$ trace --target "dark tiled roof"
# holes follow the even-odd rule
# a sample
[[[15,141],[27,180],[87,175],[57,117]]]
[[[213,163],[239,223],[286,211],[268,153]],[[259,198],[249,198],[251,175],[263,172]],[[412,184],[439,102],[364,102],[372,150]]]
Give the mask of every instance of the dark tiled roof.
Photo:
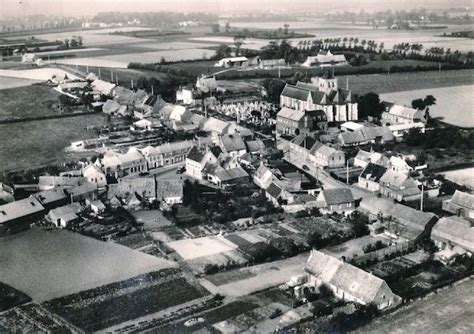
[[[222,149],[218,146],[213,146],[209,148],[211,149],[210,150],[216,158],[220,158],[219,157],[222,153]]]
[[[332,189],[328,189],[323,191],[324,197],[327,205],[334,205],[353,202],[354,200],[351,190],[347,188],[336,188]]]
[[[204,153],[199,150],[195,145],[189,152],[186,158],[197,162],[201,162],[204,156]]]
[[[378,182],[380,178],[384,175],[387,169],[384,167],[376,164],[370,163],[369,163],[363,171],[360,176],[362,178],[366,179],[370,179],[371,181]]]
[[[306,89],[291,85],[287,84],[283,90],[281,94],[283,96],[292,98],[303,101],[307,101],[310,91]]]
[[[266,192],[270,194],[273,198],[278,198],[282,191],[280,187],[278,187],[275,183],[271,183],[267,189],[266,188]]]

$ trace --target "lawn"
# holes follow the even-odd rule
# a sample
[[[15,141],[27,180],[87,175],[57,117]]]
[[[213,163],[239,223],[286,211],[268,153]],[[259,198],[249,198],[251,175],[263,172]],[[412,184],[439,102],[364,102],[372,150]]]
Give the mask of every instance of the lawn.
[[[237,248],[238,246],[229,241],[222,237],[218,236],[210,236],[212,237],[207,237],[192,239],[186,239],[175,241],[169,242],[165,245],[175,250],[184,260],[190,260],[202,257],[215,255],[231,251]]]
[[[64,162],[76,160],[84,154],[68,153],[63,150],[73,141],[92,138],[96,137],[96,133],[85,129],[89,126],[101,126],[106,124],[106,117],[101,114],[90,115],[37,121],[8,124],[0,124],[0,173],[8,171],[18,171],[32,169],[50,165],[58,165]]]
[[[44,301],[121,280],[152,271],[177,266],[174,263],[141,253],[120,245],[103,242],[64,230],[54,230],[50,231],[38,230],[30,230],[25,232],[6,237],[1,240],[0,255],[0,281],[5,283],[28,294],[36,301]]]
[[[34,85],[20,88],[13,88],[0,90],[0,119],[25,118],[59,114],[54,106],[58,104],[58,98],[60,94],[48,86]],[[2,78],[0,85],[3,85],[3,82],[18,81],[24,81],[32,83],[37,82],[28,79],[8,78]]]

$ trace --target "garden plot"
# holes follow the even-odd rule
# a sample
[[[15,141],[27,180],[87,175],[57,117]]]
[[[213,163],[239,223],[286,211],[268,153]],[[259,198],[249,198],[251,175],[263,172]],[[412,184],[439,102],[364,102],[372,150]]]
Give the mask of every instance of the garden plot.
[[[436,99],[436,105],[430,106],[430,111],[431,117],[441,117],[444,122],[462,127],[474,127],[474,114],[472,108],[474,104],[474,85],[467,85],[463,86],[458,86],[405,91],[387,94],[381,94],[380,99],[404,105],[411,106],[411,103],[414,99],[423,98],[428,95],[433,95]]]
[[[193,239],[187,239],[169,242],[165,245],[175,250],[184,260],[189,260],[218,254],[234,250],[239,247],[221,236],[211,236],[209,237],[205,237]]]
[[[354,257],[364,255],[363,248],[370,244],[374,244],[378,241],[384,242],[383,243],[388,245],[388,240],[382,237],[363,236],[359,238],[350,240],[341,244],[322,250],[323,252],[333,256],[339,258],[345,257],[349,259]]]
[[[30,230],[25,232],[2,238],[0,250],[0,281],[28,294],[34,301],[43,301],[92,288],[152,271],[167,268],[176,267],[175,263],[154,257],[117,244],[100,241],[64,230],[54,230],[50,231],[38,230]]]

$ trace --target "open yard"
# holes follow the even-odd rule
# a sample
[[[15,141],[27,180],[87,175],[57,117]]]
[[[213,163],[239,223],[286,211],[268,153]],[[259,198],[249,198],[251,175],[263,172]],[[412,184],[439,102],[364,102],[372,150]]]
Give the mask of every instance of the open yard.
[[[292,276],[302,274],[309,254],[304,253],[295,257],[254,266],[229,271],[212,276],[208,279],[202,279],[200,283],[213,293],[219,293],[228,296],[242,296],[251,294],[255,292],[263,290],[280,285],[290,280]]]
[[[451,124],[462,127],[474,127],[474,114],[473,110],[474,100],[474,85],[466,85],[464,86],[456,86],[440,88],[421,89],[417,90],[404,91],[388,94],[382,94],[381,99],[395,102],[399,104],[411,106],[411,101],[418,98],[423,98],[427,95],[433,95],[436,99],[436,105],[430,106],[430,113],[432,117],[441,117],[442,121]]]
[[[195,259],[201,257],[215,255],[221,253],[231,251],[239,247],[221,236],[213,236],[211,237],[205,237],[193,239],[186,239],[175,241],[170,242],[165,245],[175,250],[184,260],[188,260]]]
[[[474,323],[472,320],[474,317],[474,280],[468,280],[460,284],[449,287],[437,293],[420,300],[415,301],[393,313],[380,317],[368,325],[358,330],[359,333],[468,333],[474,332]]]
[[[36,301],[44,301],[85,290],[148,272],[176,266],[174,263],[141,253],[120,245],[100,241],[64,230],[54,230],[50,231],[38,230],[31,230],[22,233],[2,238],[0,250],[0,281],[5,283],[28,294]]]

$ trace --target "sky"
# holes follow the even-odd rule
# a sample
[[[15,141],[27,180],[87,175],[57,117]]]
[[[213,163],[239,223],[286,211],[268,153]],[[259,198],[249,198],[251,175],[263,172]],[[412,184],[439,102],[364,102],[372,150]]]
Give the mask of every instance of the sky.
[[[417,7],[434,8],[465,7],[474,5],[474,0],[341,0],[0,0],[0,17],[17,16],[24,16],[38,14],[43,14],[67,16],[82,16],[93,15],[98,12],[109,11],[133,12],[162,11],[178,11],[182,12],[201,11],[219,13],[229,13],[239,11],[273,11],[277,12],[298,11],[359,10],[363,9],[367,11],[388,9],[397,10],[404,9],[408,10]]]

